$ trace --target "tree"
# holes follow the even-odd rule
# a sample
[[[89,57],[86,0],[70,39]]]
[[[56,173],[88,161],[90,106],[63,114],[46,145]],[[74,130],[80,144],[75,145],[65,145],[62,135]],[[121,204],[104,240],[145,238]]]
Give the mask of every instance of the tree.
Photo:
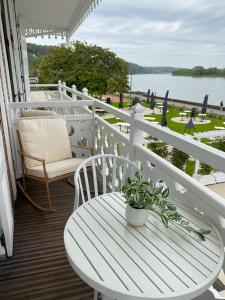
[[[57,83],[58,80],[65,81],[70,86],[75,83],[77,89],[82,90],[85,86],[89,91],[91,93],[100,96],[108,92],[112,93],[115,92],[127,92],[128,88],[127,63],[122,59],[117,57],[116,54],[106,49],[94,45],[90,45],[77,41],[67,48],[64,46],[51,48],[49,52],[44,56],[39,70],[40,74],[39,82],[46,83]]]

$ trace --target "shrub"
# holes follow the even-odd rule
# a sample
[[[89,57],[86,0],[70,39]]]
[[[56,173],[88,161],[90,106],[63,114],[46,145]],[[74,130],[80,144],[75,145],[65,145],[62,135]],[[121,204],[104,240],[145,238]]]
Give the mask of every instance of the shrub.
[[[177,167],[178,168],[184,171],[185,171],[185,168],[187,160],[189,159],[189,155],[175,148],[173,148],[172,152],[171,163]]]
[[[199,174],[204,175],[208,175],[212,172],[213,168],[210,166],[202,162],[200,164],[200,168],[198,172]]]

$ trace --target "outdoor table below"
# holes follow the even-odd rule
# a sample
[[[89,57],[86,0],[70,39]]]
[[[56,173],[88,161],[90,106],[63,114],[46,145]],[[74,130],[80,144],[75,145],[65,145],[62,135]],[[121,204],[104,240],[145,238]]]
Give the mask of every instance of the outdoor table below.
[[[203,122],[203,120],[206,116],[206,114],[200,113],[198,114],[199,118],[200,116],[201,122]]]
[[[219,126],[214,126],[214,128],[220,130],[224,130],[225,128],[225,127]]]
[[[187,113],[185,112],[180,112],[179,114],[181,117],[181,121],[183,121],[183,117],[187,115]]]
[[[122,126],[126,127],[127,129],[127,134],[129,132],[128,129],[130,128],[130,124],[128,123],[122,122],[118,122],[114,124],[120,127],[120,131],[122,131]]]
[[[183,112],[187,114],[187,118],[189,115],[190,113],[191,115],[191,110],[186,110]]]
[[[152,121],[156,119],[155,117],[143,117],[147,120]]]
[[[89,285],[104,295],[102,299],[145,300],[174,299],[190,300],[204,293],[216,279],[221,269],[224,257],[224,247],[220,235],[215,227],[196,210],[192,210],[177,202],[178,211],[188,220],[193,227],[198,228],[210,229],[211,233],[207,237],[205,243],[182,228],[175,224],[170,224],[169,228],[165,228],[160,219],[156,214],[150,212],[148,222],[142,227],[132,227],[126,222],[124,197],[119,193],[108,193],[90,200],[80,207],[72,214],[67,222],[64,233],[64,239],[67,255],[71,265],[76,273]]]

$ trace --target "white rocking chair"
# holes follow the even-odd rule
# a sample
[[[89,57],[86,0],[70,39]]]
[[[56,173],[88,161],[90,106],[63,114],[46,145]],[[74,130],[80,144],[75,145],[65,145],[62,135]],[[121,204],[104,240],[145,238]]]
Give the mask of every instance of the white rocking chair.
[[[67,127],[64,119],[56,117],[57,118],[42,118],[24,119],[20,120],[18,127],[18,137],[20,148],[23,178],[22,183],[18,180],[18,185],[20,189],[33,206],[44,212],[52,212],[56,209],[53,208],[49,185],[52,182],[62,179],[67,179],[72,176],[77,168],[84,159],[84,158],[73,157],[71,149],[71,146],[85,149],[90,151],[90,154],[93,155],[93,149],[92,149],[78,145],[71,145],[69,140]],[[47,193],[47,207],[44,207],[32,199],[27,190],[26,182],[26,178],[36,180],[45,184]]]

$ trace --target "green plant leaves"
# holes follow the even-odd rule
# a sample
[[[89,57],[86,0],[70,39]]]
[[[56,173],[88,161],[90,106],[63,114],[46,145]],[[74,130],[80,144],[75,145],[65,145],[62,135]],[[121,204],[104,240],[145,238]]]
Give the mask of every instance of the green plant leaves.
[[[124,184],[121,189],[116,188],[117,192],[119,190],[123,195],[127,204],[134,208],[139,209],[147,209],[157,214],[160,218],[165,227],[168,228],[170,222],[176,224],[180,226],[190,233],[194,234],[203,241],[205,241],[205,236],[211,232],[209,230],[201,229],[196,229],[190,226],[189,222],[183,218],[183,217],[177,210],[175,204],[168,199],[169,193],[169,189],[162,186],[156,186],[151,180],[150,182],[143,180],[143,176],[141,172],[137,171],[134,178],[127,177]]]

